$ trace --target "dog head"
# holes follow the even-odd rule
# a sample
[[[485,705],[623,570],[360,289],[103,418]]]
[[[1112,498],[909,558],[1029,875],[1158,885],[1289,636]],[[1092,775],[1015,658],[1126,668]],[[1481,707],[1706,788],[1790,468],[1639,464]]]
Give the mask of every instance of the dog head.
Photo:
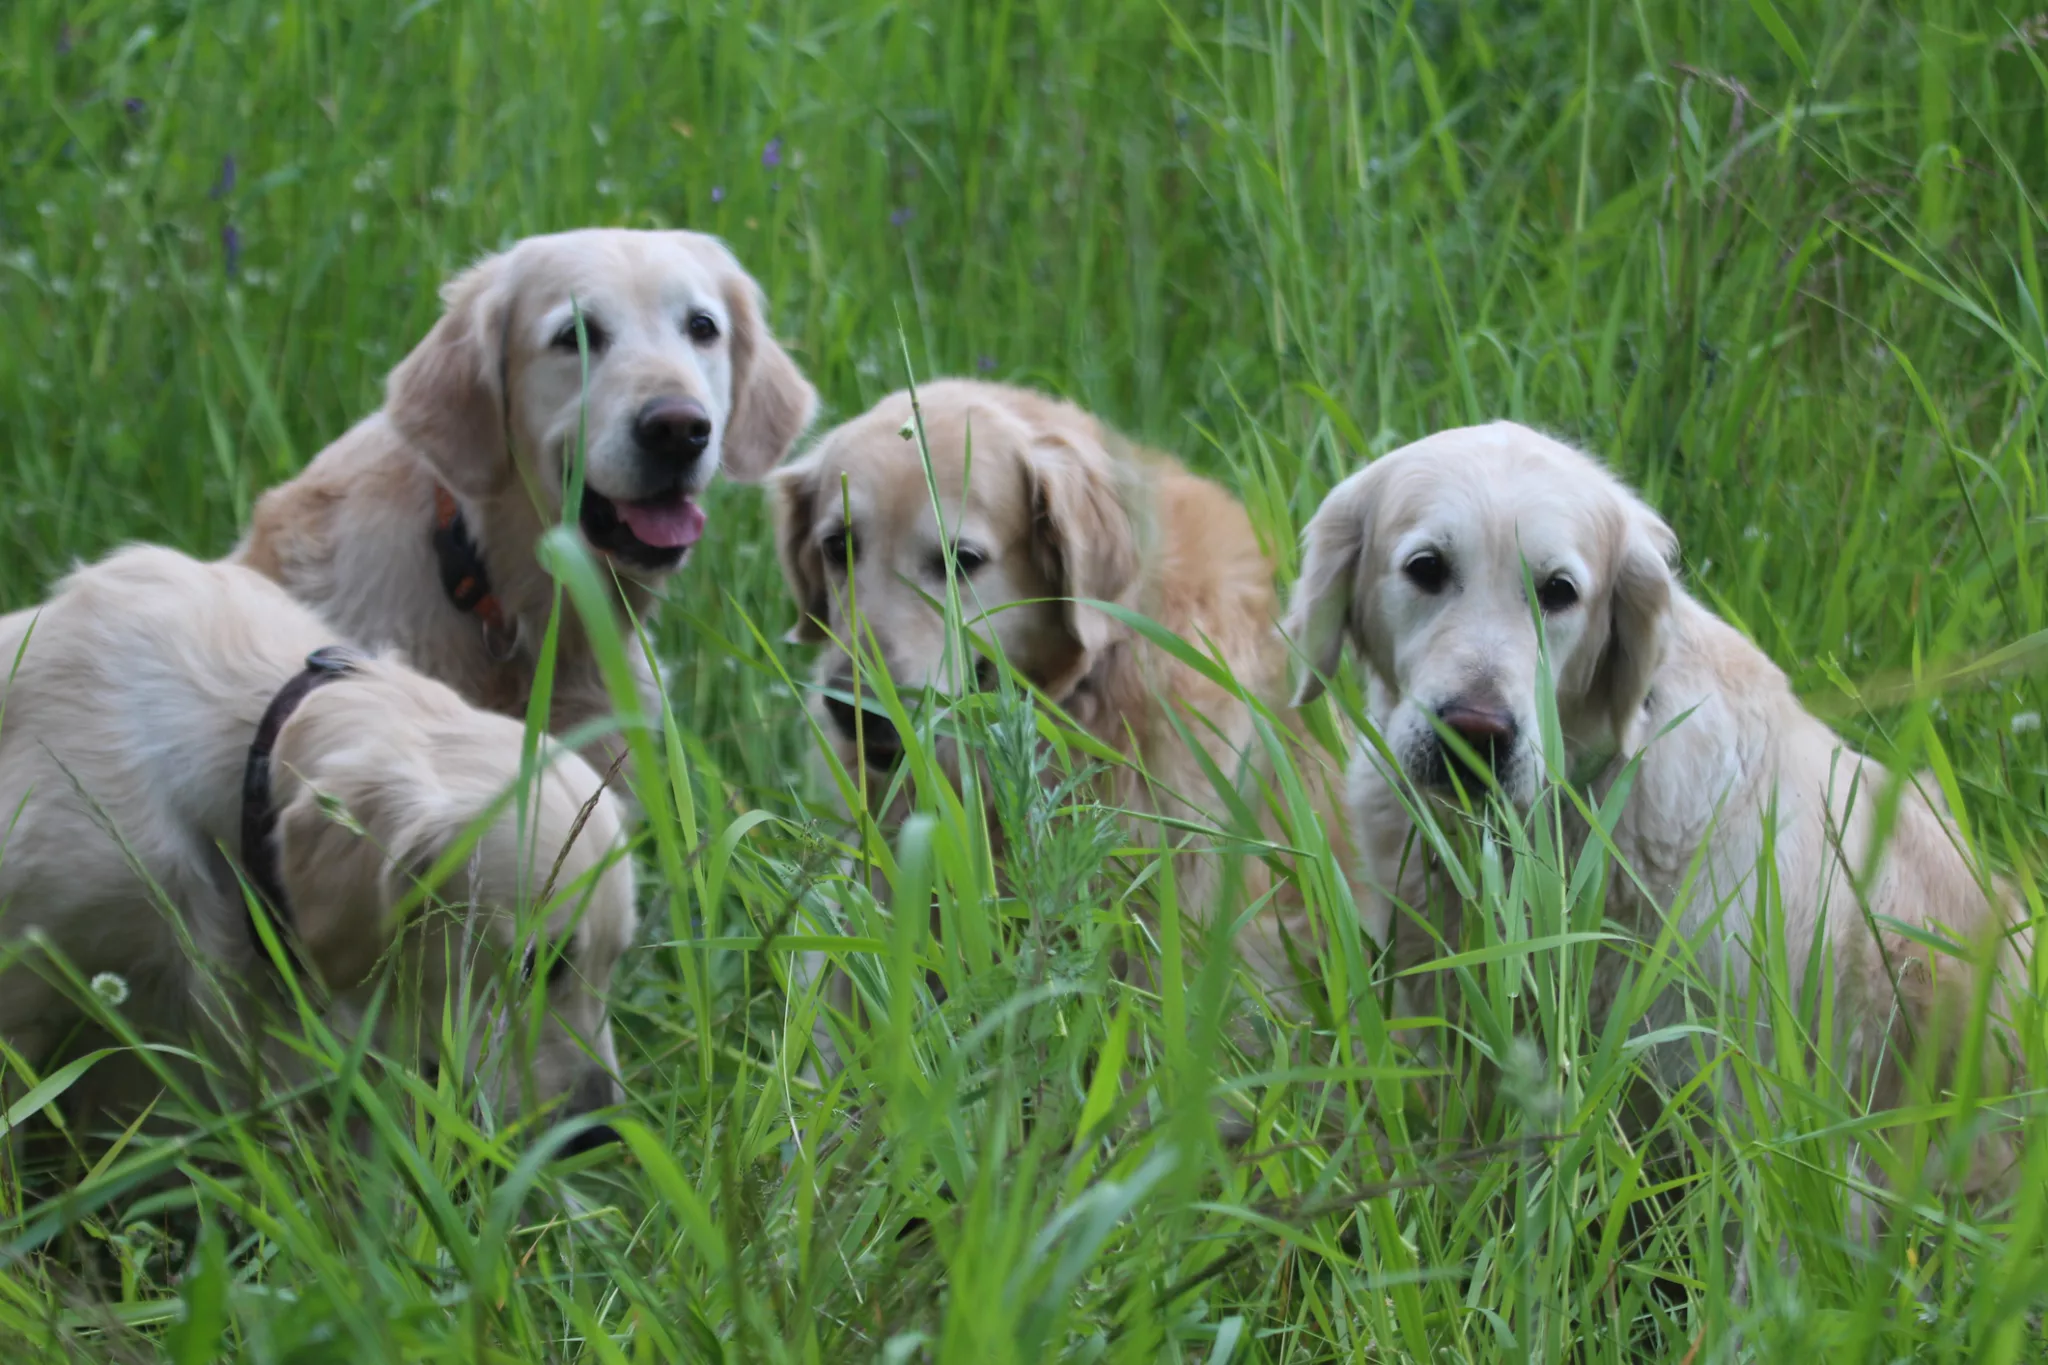
[[[294,929],[310,964],[342,1000],[366,984],[380,959],[394,955],[421,1057],[440,1065],[440,1022],[486,1003],[463,1064],[498,1113],[515,1114],[560,1104],[568,1115],[593,1111],[621,1099],[606,1000],[610,979],[636,928],[634,885],[617,802],[580,756],[552,751],[528,791],[523,830],[517,804],[507,795],[519,781],[522,732],[517,722],[471,709],[446,688],[385,660],[366,660],[348,681],[314,692],[284,726],[272,765],[279,792],[278,867]],[[474,839],[438,884],[426,880],[447,853]]]
[[[385,413],[455,493],[479,500],[524,482],[549,516],[559,516],[568,465],[579,445],[587,454],[579,527],[591,548],[642,579],[677,569],[704,529],[698,497],[720,467],[742,480],[757,481],[787,453],[815,411],[815,392],[765,327],[758,287],[719,240],[693,232],[592,229],[526,239],[455,277],[444,290],[445,315],[390,376]]]
[[[1442,790],[1455,774],[1475,796],[1479,787],[1441,731],[1454,733],[1491,768],[1506,798],[1522,806],[1534,800],[1543,776],[1537,715],[1539,658],[1547,642],[1566,750],[1577,754],[1613,752],[1628,743],[1662,653],[1662,623],[1673,589],[1674,535],[1659,517],[1591,458],[1525,427],[1502,423],[1441,432],[1384,456],[1333,489],[1306,529],[1304,562],[1285,626],[1309,666],[1296,704],[1318,696],[1350,640],[1368,669],[1375,719],[1407,775],[1420,786]]]
[[[1098,421],[1077,408],[1032,392],[977,381],[944,380],[921,387],[916,396],[930,457],[930,483],[916,442],[910,394],[897,393],[827,435],[815,450],[770,478],[781,561],[800,616],[792,639],[832,642],[817,666],[820,679],[842,691],[853,670],[848,648],[872,646],[900,690],[958,693],[987,678],[973,650],[950,649],[943,614],[950,559],[966,628],[990,641],[1016,670],[1057,700],[1073,688],[1113,637],[1110,619],[1072,599],[1120,600],[1132,591],[1139,573],[1138,533],[1124,493],[1125,472],[1109,451],[1113,440]],[[869,762],[885,766],[896,757],[897,740],[886,720],[871,713],[859,719]],[[857,713],[845,700],[823,702],[843,759],[853,761]]]

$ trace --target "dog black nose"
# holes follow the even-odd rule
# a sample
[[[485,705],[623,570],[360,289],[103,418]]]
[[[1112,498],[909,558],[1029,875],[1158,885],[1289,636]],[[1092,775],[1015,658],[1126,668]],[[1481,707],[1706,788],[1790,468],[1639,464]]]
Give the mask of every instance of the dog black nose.
[[[619,1133],[609,1124],[599,1123],[580,1131],[564,1145],[563,1156],[576,1156],[602,1147],[616,1144],[621,1141]]]
[[[902,746],[894,724],[886,717],[866,708],[858,708],[844,696],[828,695],[825,703],[828,714],[844,739],[861,741],[863,754],[871,768],[891,768],[901,755]],[[840,675],[829,681],[828,688],[834,693],[851,694],[854,688],[851,675]]]
[[[689,398],[657,398],[643,405],[635,419],[633,430],[634,440],[641,450],[650,456],[676,462],[694,460],[707,449],[713,430],[712,421],[701,404]]]

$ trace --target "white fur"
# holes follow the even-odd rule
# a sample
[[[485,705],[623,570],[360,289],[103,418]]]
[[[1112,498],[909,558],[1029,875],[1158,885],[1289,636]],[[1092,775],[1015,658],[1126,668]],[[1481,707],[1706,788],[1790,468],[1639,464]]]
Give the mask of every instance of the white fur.
[[[1897,1080],[1892,1053],[1909,1037],[1953,1021],[2008,914],[2007,894],[1966,856],[1946,810],[1916,783],[1906,786],[1887,843],[1876,849],[1876,813],[1892,777],[1804,710],[1771,660],[1680,588],[1666,564],[1676,545],[1667,526],[1594,460],[1532,430],[1505,422],[1439,433],[1381,458],[1334,490],[1306,530],[1306,561],[1286,627],[1319,674],[1334,672],[1349,641],[1368,670],[1368,710],[1402,769],[1395,775],[1363,748],[1353,769],[1348,803],[1369,877],[1402,905],[1424,906],[1429,868],[1397,790],[1431,775],[1432,713],[1478,696],[1506,705],[1519,729],[1501,786],[1517,806],[1532,801],[1544,777],[1537,738],[1538,633],[1522,570],[1535,585],[1562,571],[1577,584],[1576,604],[1544,615],[1565,749],[1574,776],[1604,796],[1633,756],[1641,763],[1613,836],[1621,861],[1640,879],[1613,878],[1609,913],[1637,935],[1655,937],[1674,903],[1707,977],[1741,992],[1751,973],[1768,827],[1772,829],[1791,980],[1800,981],[1816,943],[1826,954],[1850,1056]],[[1442,554],[1452,573],[1440,592],[1422,591],[1404,571],[1422,546]],[[1383,901],[1376,917],[1394,932],[1397,965],[1428,955],[1420,928],[1393,922]],[[1883,926],[1886,918],[1954,939],[1957,954],[1934,953]],[[1626,957],[1604,955],[1594,997],[1609,1002]],[[1698,885],[1680,895],[1696,855],[1701,859]],[[1446,790],[1422,785],[1423,798],[1451,804]],[[1859,904],[1854,883],[1878,857]],[[1323,684],[1312,675],[1300,690],[1311,697]]]
[[[170,550],[132,547],[67,577],[48,604],[0,620],[0,811],[0,943],[0,1031],[6,1043],[37,1066],[82,1020],[32,933],[88,977],[114,972],[130,987],[124,1013],[146,1038],[220,1045],[234,999],[281,1001],[274,965],[259,957],[229,855],[240,858],[241,783],[248,749],[269,701],[335,633],[273,583],[241,567],[202,564]],[[616,1061],[603,992],[635,925],[633,882],[616,803],[580,757],[555,751],[531,794],[528,835],[520,840],[509,803],[436,895],[449,907],[395,919],[419,875],[519,780],[522,730],[515,722],[471,708],[447,688],[390,659],[364,658],[355,672],[311,691],[283,727],[271,762],[281,878],[304,962],[333,993],[332,1022],[352,1029],[381,956],[391,952],[417,988],[417,1014],[394,1019],[386,1040],[434,1062],[443,1000],[474,998],[533,937],[547,950],[567,936],[569,967],[546,991],[531,1056],[467,1057],[497,1107],[507,1114],[560,1099],[579,1112],[616,1098]],[[549,911],[519,921],[593,794],[591,815],[566,854]],[[485,1036],[525,1021],[500,1011]],[[535,992],[511,992],[515,1014]]]

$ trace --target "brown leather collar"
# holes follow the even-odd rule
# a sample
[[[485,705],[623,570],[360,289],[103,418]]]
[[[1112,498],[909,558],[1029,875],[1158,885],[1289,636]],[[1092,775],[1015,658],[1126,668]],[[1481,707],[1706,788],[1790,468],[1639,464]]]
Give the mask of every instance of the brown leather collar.
[[[248,750],[244,774],[241,817],[241,858],[243,873],[281,937],[292,925],[279,870],[276,831],[278,815],[273,803],[271,758],[284,724],[312,691],[354,672],[361,656],[345,647],[329,646],[310,653],[303,669],[283,685],[267,706]],[[253,917],[247,928],[260,959],[265,952]],[[287,954],[292,952],[286,937]]]
[[[444,592],[451,604],[464,613],[475,617],[483,626],[488,638],[502,638],[508,633],[504,608],[494,591],[479,548],[466,523],[461,507],[448,488],[437,483],[434,489],[435,516],[432,539]]]

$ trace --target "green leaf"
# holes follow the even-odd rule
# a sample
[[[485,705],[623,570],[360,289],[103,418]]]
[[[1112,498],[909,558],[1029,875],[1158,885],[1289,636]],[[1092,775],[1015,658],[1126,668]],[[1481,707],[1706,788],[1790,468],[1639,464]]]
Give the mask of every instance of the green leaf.
[[[1793,63],[1799,74],[1802,83],[1810,85],[1812,81],[1812,71],[1807,58],[1791,29],[1771,0],[1750,0],[1751,7],[1779,47]]]

